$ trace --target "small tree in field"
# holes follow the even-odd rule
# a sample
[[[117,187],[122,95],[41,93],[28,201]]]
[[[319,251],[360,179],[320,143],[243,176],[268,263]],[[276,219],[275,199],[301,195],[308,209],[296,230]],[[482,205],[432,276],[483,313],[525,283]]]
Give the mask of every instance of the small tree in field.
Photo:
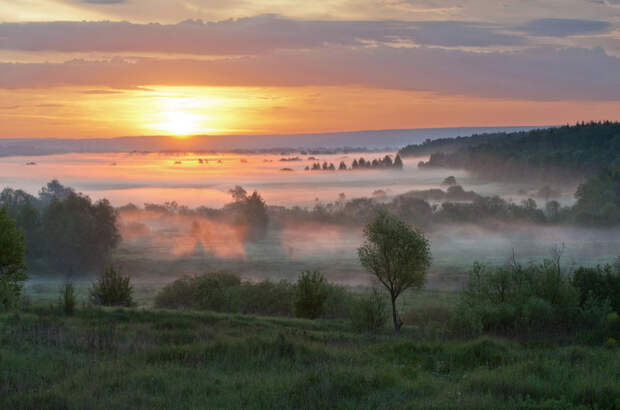
[[[306,271],[301,273],[295,287],[294,310],[297,317],[312,319],[316,319],[324,313],[325,307],[325,303],[329,295],[329,290],[327,282],[323,274],[317,271]]]
[[[96,305],[109,306],[124,306],[129,307],[134,305],[133,296],[133,288],[130,282],[130,277],[124,276],[114,267],[111,266],[106,268],[98,279],[93,284],[90,290],[90,294],[91,302]]]
[[[430,243],[421,231],[413,230],[404,222],[386,213],[382,212],[366,226],[364,233],[366,237],[365,243],[357,250],[362,265],[370,272],[375,275],[380,282],[388,291],[390,295],[392,308],[392,315],[395,331],[399,332],[403,323],[398,316],[396,308],[396,300],[401,293],[410,288],[420,288],[424,284],[427,270],[431,262]]]
[[[26,268],[25,261],[25,251],[24,238],[14,222],[9,216],[5,207],[0,207],[0,309],[14,307],[19,298],[21,292],[22,282],[27,279],[25,272]]]

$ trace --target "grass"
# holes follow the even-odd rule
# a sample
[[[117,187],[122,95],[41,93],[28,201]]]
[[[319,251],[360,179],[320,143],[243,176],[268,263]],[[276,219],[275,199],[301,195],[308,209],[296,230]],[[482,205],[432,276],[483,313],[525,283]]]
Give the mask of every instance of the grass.
[[[142,309],[77,309],[73,317],[62,316],[57,309],[32,305],[22,312],[0,314],[0,408],[32,409],[97,408],[133,409],[138,408],[262,408],[295,409],[434,408],[611,409],[620,407],[620,357],[618,351],[601,347],[523,345],[511,340],[486,337],[471,340],[423,339],[410,326],[398,337],[388,333],[371,336],[351,332],[348,323],[338,320],[307,320],[198,312],[177,312]]]

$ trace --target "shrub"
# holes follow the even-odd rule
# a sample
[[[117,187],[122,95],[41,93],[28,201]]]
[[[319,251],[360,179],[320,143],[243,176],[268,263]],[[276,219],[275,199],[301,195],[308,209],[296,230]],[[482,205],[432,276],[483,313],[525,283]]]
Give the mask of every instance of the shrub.
[[[211,272],[198,276],[180,278],[167,285],[156,295],[155,302],[155,306],[159,308],[171,308],[175,309],[182,308],[233,312],[237,311],[237,298],[232,289],[240,288],[241,280],[237,275],[223,271],[216,272]]]
[[[282,281],[275,283],[267,280],[257,283],[245,282],[241,284],[239,301],[240,305],[240,311],[243,313],[267,315],[292,316],[294,293],[294,286],[290,283],[286,281]]]
[[[464,322],[455,324],[462,330],[466,330],[468,322],[473,325],[472,330],[480,323],[483,330],[498,331],[511,331],[530,328],[540,329],[561,326],[567,328],[574,324],[579,312],[578,293],[569,280],[561,273],[556,264],[546,261],[540,264],[533,264],[526,267],[517,264],[507,267],[500,267],[492,270],[479,263],[475,263],[469,275],[457,309],[458,315],[468,319]]]
[[[613,310],[620,313],[620,264],[616,263],[613,267],[609,265],[597,265],[596,267],[588,268],[581,267],[575,271],[572,280],[573,285],[578,289],[580,304],[582,307],[586,302],[586,300],[592,296],[600,300],[608,299]]]
[[[62,297],[61,303],[63,311],[66,315],[73,315],[75,309],[76,301],[73,284],[67,282],[61,289],[61,299]]]
[[[355,300],[354,296],[348,289],[343,286],[327,283],[327,291],[328,295],[325,301],[322,317],[331,319],[336,318],[345,318],[349,317],[350,306]]]
[[[111,266],[106,268],[96,282],[94,282],[90,290],[90,296],[91,302],[97,305],[110,306],[133,306],[134,304],[132,297],[133,293],[133,289],[128,276],[122,276],[118,270]]]
[[[328,297],[329,291],[326,279],[323,274],[317,271],[306,271],[301,273],[295,287],[294,311],[296,316],[305,318],[314,319],[320,317],[324,313],[325,307],[325,303]]]
[[[224,271],[214,272],[195,277],[192,282],[194,306],[199,309],[218,311],[221,312],[236,312],[238,309],[236,296],[231,289],[237,288],[241,285],[241,281],[240,277],[232,273]]]
[[[190,277],[185,277],[178,279],[167,285],[157,293],[154,303],[156,308],[167,308],[171,309],[188,308],[192,308],[194,305],[194,292],[192,278]]]
[[[386,299],[377,289],[373,289],[372,292],[359,298],[351,304],[349,316],[353,328],[358,331],[363,331],[372,333],[376,333],[384,328],[388,315],[388,307]]]
[[[521,319],[526,326],[537,328],[542,328],[553,323],[555,318],[554,309],[550,302],[538,297],[532,297],[524,304],[522,312]]]

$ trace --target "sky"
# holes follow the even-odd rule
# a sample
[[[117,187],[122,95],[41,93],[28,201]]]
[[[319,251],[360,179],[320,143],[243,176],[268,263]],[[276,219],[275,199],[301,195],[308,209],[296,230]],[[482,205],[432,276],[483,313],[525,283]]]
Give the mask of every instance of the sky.
[[[261,0],[0,0],[0,138],[70,137],[75,138],[152,135],[308,133],[375,129],[477,126],[554,125],[594,120],[620,120],[620,0],[319,0],[315,1]]]

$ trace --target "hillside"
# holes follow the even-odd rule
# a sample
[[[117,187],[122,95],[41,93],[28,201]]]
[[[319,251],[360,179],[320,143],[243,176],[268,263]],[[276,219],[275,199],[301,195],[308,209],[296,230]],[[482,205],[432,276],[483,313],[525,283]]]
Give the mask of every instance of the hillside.
[[[420,163],[420,167],[439,167],[465,169],[484,177],[509,179],[532,178],[564,180],[577,177],[587,177],[597,173],[602,167],[616,167],[620,165],[620,123],[614,122],[593,123],[508,133],[479,134],[469,137],[447,138],[404,147],[399,152],[401,156],[419,156],[430,155],[429,161]]]
[[[619,356],[616,351],[598,347],[543,345],[523,345],[509,340],[484,337],[468,341],[442,341],[409,332],[400,337],[386,335],[364,336],[353,333],[341,322],[259,317],[227,314],[116,309],[84,309],[69,318],[44,308],[32,309],[26,312],[0,315],[2,378],[0,382],[0,407],[16,409],[49,408],[127,408],[276,408],[280,409],[357,408],[399,408],[403,409],[446,408],[546,408],[617,408]]]

